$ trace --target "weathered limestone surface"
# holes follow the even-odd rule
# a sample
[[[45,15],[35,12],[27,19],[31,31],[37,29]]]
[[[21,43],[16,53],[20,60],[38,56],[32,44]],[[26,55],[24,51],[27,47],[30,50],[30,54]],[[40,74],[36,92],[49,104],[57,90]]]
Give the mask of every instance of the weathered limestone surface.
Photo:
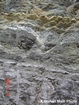
[[[77,94],[79,91],[79,2],[75,2],[75,0],[0,0],[0,105],[55,105],[55,104],[51,103],[43,103],[43,100],[54,100],[59,99],[68,100],[77,100],[76,98]],[[10,84],[6,85],[6,79],[9,78],[10,80]],[[10,96],[7,96],[6,92],[10,92]],[[72,104],[74,105],[76,104],[72,101]],[[71,103],[67,103],[67,105],[71,105]],[[61,104],[57,104],[56,105],[60,105]]]

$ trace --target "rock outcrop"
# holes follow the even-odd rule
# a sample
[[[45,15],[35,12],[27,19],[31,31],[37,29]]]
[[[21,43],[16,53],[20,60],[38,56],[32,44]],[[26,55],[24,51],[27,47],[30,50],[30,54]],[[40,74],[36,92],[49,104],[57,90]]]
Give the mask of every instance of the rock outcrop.
[[[76,104],[76,97],[79,91],[79,2],[75,2],[74,0],[43,0],[1,0],[0,3],[0,105],[50,105],[54,105],[50,101],[57,100],[72,100],[72,103],[67,103],[67,105]],[[10,79],[10,83],[6,84],[6,78]],[[46,100],[50,102],[45,104],[44,100]],[[56,105],[60,105],[59,103]]]

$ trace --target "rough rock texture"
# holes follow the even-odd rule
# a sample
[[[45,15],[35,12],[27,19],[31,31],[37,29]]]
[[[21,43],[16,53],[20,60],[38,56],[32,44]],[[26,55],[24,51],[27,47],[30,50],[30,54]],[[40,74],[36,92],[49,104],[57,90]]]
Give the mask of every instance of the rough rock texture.
[[[75,0],[0,0],[0,105],[64,105],[64,102],[63,104],[57,103],[51,103],[50,101],[59,99],[60,100],[65,100],[66,105],[76,105],[76,103],[78,103],[73,101],[77,101],[77,96],[79,92],[79,2],[75,2]],[[6,80],[8,77],[10,80],[7,85]],[[47,104],[46,102],[45,104],[44,100],[48,100]],[[68,104],[67,100],[72,100]],[[8,93],[9,91],[10,95],[6,93]]]
[[[22,30],[18,29],[19,30],[13,29],[9,29],[9,28],[4,31],[1,31],[0,36],[0,42],[2,43],[9,44],[16,47],[18,46],[23,48],[23,49],[27,50],[31,48],[35,42],[36,38],[31,32],[30,34],[30,30],[29,28],[27,32],[27,28],[26,26],[26,30]],[[17,27],[16,26],[16,28],[17,28]]]

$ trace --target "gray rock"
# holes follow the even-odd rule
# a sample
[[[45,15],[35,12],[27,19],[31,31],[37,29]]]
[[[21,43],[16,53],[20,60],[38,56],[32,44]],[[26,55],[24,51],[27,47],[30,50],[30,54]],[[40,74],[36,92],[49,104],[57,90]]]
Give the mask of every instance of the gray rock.
[[[2,43],[9,44],[16,47],[17,46],[18,46],[26,50],[29,50],[34,44],[36,39],[35,36],[34,37],[32,33],[28,33],[27,31],[19,30],[6,29],[6,30],[0,33],[0,42]]]
[[[78,3],[73,3],[76,1],[70,0],[18,0],[6,0],[6,2],[3,0],[5,2],[0,1],[0,11],[11,12],[9,15],[12,14],[15,18],[9,21],[8,13],[1,13],[0,22],[0,105],[32,105],[52,105],[52,103],[42,103],[43,100],[48,100],[48,101],[56,99],[64,100],[69,99],[76,100],[79,90],[79,40],[78,19],[78,11],[76,11],[77,15],[72,14],[74,13],[67,13],[66,8],[71,5],[73,4],[73,10],[78,10]],[[54,25],[55,26],[50,25],[51,21],[51,17],[54,24],[55,22],[51,16],[54,16],[54,18],[60,18],[58,22],[59,26],[57,28],[57,19],[56,22],[56,26]],[[45,17],[43,18],[49,21],[45,23],[41,26],[41,22],[40,18]],[[70,22],[69,26],[64,28],[62,24],[66,25],[65,24],[67,23],[65,22]],[[8,83],[7,85],[6,80],[8,77],[10,80],[10,84]],[[6,92],[10,92],[10,96],[6,96]],[[20,19],[16,19],[15,15],[16,15],[21,18]],[[27,19],[28,14],[31,18]],[[72,15],[74,18],[76,19],[72,19]],[[68,21],[66,20],[64,19],[68,19]],[[15,13],[18,12],[20,13]],[[40,16],[43,15],[45,16]],[[70,16],[69,18],[67,17]],[[33,19],[35,20],[30,20]],[[71,104],[66,104],[69,105]]]

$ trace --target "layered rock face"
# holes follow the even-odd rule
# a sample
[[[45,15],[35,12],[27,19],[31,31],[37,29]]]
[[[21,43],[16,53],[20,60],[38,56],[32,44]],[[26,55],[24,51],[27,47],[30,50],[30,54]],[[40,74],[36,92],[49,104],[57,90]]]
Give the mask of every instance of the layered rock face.
[[[79,2],[72,1],[66,0],[33,0],[1,0],[0,3],[0,105],[64,105],[64,103],[68,105],[76,105],[77,103],[77,97],[79,90]],[[53,100],[63,100],[66,102],[62,103],[53,103],[52,104]],[[6,82],[7,79],[9,79],[7,83]],[[68,99],[71,102],[67,102]]]

